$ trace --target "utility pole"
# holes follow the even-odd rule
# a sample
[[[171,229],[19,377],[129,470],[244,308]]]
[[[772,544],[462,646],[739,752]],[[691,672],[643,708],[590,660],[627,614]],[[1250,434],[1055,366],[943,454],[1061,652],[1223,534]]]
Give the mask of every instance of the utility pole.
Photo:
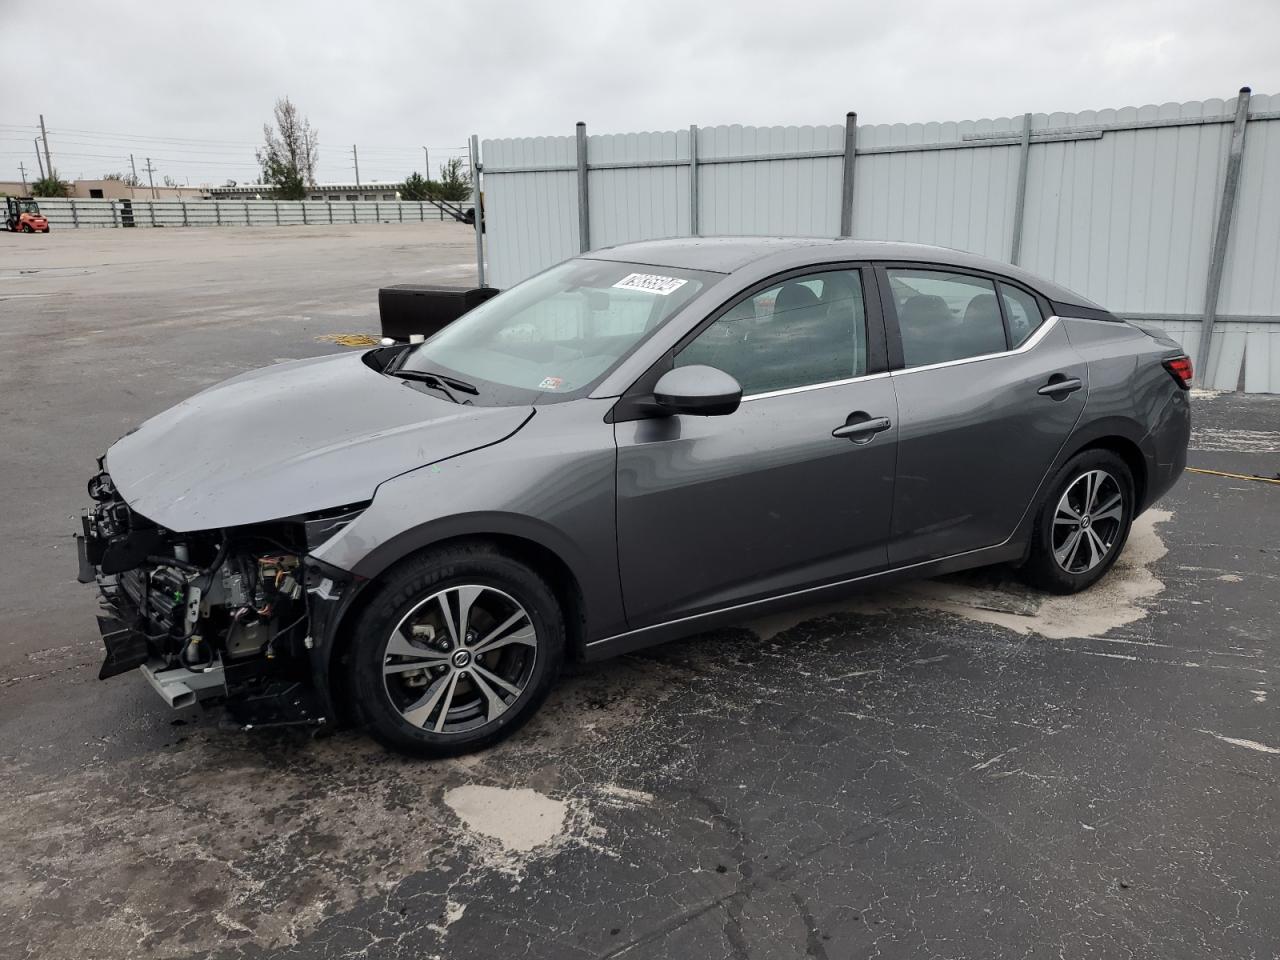
[[[33,143],[35,146],[35,151],[41,179],[45,179],[45,173],[43,163],[40,152],[39,143],[39,138],[33,138]]]
[[[358,157],[357,148],[354,143],[352,147],[356,186],[360,187],[360,180],[358,164]]]
[[[41,131],[41,137],[44,147],[45,165],[49,172],[49,176],[52,177],[54,169],[52,163],[50,155],[46,129],[43,114],[39,115]]]
[[[153,176],[154,169],[152,165],[149,156],[146,159],[146,172],[148,172],[150,187],[153,200],[157,199]]]
[[[24,163],[20,162],[19,164],[23,187],[24,196],[27,192],[27,182]]]
[[[426,168],[425,173],[427,180],[431,179],[428,148],[425,146],[423,147],[424,153],[424,163]]]

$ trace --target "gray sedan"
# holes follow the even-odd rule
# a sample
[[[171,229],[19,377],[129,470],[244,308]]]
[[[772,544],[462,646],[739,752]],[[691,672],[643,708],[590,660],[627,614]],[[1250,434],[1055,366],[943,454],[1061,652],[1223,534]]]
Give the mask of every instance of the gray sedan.
[[[1169,490],[1184,468],[1190,425],[1190,362],[1174,340],[1123,321],[1077,294],[1014,267],[951,250],[907,244],[815,239],[705,238],[637,243],[594,252],[556,266],[481,305],[424,342],[279,365],[226,381],[151,419],[113,445],[99,464],[80,538],[81,580],[98,582],[103,595],[104,677],[139,668],[174,707],[216,696],[247,723],[358,723],[393,748],[434,756],[476,749],[511,733],[538,708],[568,658],[602,659],[791,604],[987,564],[1014,564],[1029,582],[1059,594],[1084,590],[1105,575],[1124,545],[1133,518]]]

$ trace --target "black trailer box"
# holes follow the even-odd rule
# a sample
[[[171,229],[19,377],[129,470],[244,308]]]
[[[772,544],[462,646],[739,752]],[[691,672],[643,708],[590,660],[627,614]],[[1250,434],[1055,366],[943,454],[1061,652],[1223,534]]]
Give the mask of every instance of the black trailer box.
[[[380,288],[378,298],[382,337],[405,342],[415,335],[429,337],[459,317],[499,293],[497,289],[487,287],[477,288],[403,284]]]

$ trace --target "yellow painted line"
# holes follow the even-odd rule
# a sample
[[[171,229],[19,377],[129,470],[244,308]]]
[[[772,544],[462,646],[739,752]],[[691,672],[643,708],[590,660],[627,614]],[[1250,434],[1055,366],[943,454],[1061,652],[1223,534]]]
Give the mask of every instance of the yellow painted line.
[[[1187,467],[1188,472],[1217,476],[1234,479],[1261,482],[1280,485],[1280,478],[1270,478],[1254,475],[1247,475],[1201,468]]]
[[[328,334],[315,337],[317,342],[328,342],[350,347],[376,346],[381,342],[378,338],[364,334]]]

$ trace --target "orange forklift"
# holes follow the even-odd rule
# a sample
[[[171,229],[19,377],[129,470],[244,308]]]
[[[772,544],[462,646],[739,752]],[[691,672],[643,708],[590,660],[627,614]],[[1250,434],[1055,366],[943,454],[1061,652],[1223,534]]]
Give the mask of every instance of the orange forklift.
[[[6,229],[12,232],[19,232],[30,233],[37,232],[48,233],[50,228],[47,218],[40,213],[38,203],[32,198],[6,197],[6,214],[5,223]]]

